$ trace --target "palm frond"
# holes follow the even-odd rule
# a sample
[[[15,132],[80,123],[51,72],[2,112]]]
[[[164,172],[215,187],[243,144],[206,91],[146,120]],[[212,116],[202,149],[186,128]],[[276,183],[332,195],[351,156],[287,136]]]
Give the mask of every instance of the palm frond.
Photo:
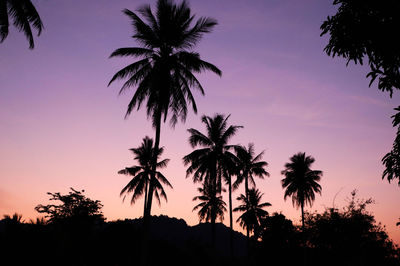
[[[119,48],[114,51],[109,57],[109,58],[116,57],[133,56],[136,57],[145,57],[149,58],[153,55],[153,51],[150,49],[139,47],[125,47],[123,48]]]
[[[2,43],[8,35],[9,31],[9,21],[8,14],[7,9],[8,11],[7,2],[8,1],[2,0],[0,2],[0,43]]]

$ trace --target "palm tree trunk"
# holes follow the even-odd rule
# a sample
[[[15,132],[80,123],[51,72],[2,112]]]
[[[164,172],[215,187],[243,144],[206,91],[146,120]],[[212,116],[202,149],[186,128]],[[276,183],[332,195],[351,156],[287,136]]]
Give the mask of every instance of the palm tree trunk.
[[[161,121],[161,112],[158,112],[156,119],[156,133],[154,147],[154,152],[152,164],[152,168],[150,182],[149,186],[147,202],[146,215],[149,218],[151,214],[152,200],[153,198],[154,184],[153,180],[155,179],[156,168],[157,162],[157,156],[159,148],[160,139]]]
[[[215,250],[216,234],[216,218],[215,211],[214,207],[211,208],[213,208],[212,212],[211,216],[212,214],[211,221],[211,229],[212,237],[211,242],[213,253]]]
[[[152,168],[147,198],[147,204],[144,215],[143,220],[143,237],[142,242],[143,242],[142,246],[141,263],[142,266],[145,266],[148,262],[149,239],[150,231],[151,209],[153,196],[154,184],[153,180],[155,179],[156,168],[157,162],[157,158],[160,140],[161,120],[161,111],[158,111],[155,117],[156,133],[154,147],[154,152],[152,162]]]
[[[230,253],[232,259],[233,257],[233,219],[232,214],[233,216],[232,207],[232,191],[231,180],[231,176],[228,177],[229,185],[229,205],[230,223]]]
[[[144,204],[143,214],[143,218],[145,216],[147,204],[148,188],[148,181],[146,181],[145,188]]]
[[[303,265],[306,266],[307,264],[306,247],[305,229],[304,212],[304,201],[301,201],[301,207],[302,225],[302,229],[303,247]]]
[[[245,191],[247,203],[249,201],[248,184],[248,176],[246,172],[245,175]],[[246,227],[247,243],[247,251],[249,255],[250,242],[249,229],[247,225]]]
[[[212,243],[211,241],[213,251],[215,251],[216,233],[216,201],[215,203],[217,195],[216,178],[213,181],[212,196],[214,200],[214,204],[212,205],[211,214],[211,221],[212,239]]]
[[[301,202],[301,209],[302,223],[302,231],[303,233],[305,228],[304,213],[304,204],[305,203]]]
[[[213,200],[213,203],[211,207],[211,230],[212,236],[211,243],[213,252],[215,251],[216,233],[216,212],[217,214],[216,206],[217,190],[218,192],[217,182],[218,184],[217,177],[217,165],[212,165],[214,166],[210,166],[214,169],[210,169],[211,174],[209,182],[209,185],[213,186],[211,187],[212,194],[211,196]]]

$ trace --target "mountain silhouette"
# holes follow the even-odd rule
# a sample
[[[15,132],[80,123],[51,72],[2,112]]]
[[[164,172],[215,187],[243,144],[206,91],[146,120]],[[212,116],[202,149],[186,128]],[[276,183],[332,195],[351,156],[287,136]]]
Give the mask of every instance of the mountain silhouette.
[[[173,246],[184,249],[188,243],[202,246],[206,248],[211,248],[212,237],[211,234],[211,223],[202,223],[192,226],[188,225],[185,220],[163,215],[158,216],[152,216],[150,230],[152,240],[164,241]],[[227,257],[230,255],[229,246],[230,228],[221,223],[216,223],[216,243],[215,248],[218,255],[222,257]],[[246,256],[247,252],[246,236],[239,232],[234,231],[234,257],[242,257]],[[126,219],[125,222],[134,226],[135,227],[141,226],[142,222],[141,218],[136,219]]]

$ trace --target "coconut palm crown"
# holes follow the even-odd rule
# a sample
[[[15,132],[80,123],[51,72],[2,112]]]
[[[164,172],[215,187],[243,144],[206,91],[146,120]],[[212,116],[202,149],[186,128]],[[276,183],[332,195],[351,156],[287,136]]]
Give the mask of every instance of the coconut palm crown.
[[[30,49],[34,49],[34,41],[33,37],[32,26],[37,32],[38,37],[41,33],[43,28],[43,24],[39,15],[35,7],[30,0],[0,0],[0,43],[2,43],[7,37],[9,33],[9,27],[11,23],[21,32],[23,32],[28,40]]]
[[[130,176],[132,176],[131,181],[120,191],[120,196],[124,196],[123,200],[128,194],[132,193],[131,204],[134,204],[138,198],[144,195],[144,209],[146,208],[149,184],[151,176],[151,164],[154,152],[153,141],[152,139],[146,136],[143,140],[142,144],[137,148],[130,149],[134,155],[134,159],[139,163],[137,165],[120,170],[118,173]],[[168,199],[163,187],[163,184],[171,188],[172,186],[164,175],[161,172],[157,171],[153,180],[155,190],[154,194],[159,204],[161,203],[160,198]],[[165,159],[157,162],[157,168],[163,168],[167,166],[169,159]],[[164,150],[162,147],[158,150],[157,159],[161,156]]]
[[[322,189],[318,182],[320,181],[323,172],[319,170],[311,170],[310,167],[314,163],[315,159],[310,156],[306,156],[305,153],[299,152],[291,157],[289,162],[285,164],[285,169],[281,173],[286,177],[281,180],[282,187],[285,189],[284,197],[285,201],[287,197],[291,197],[293,205],[301,208],[302,222],[303,230],[304,228],[304,206],[308,205],[312,206],[312,204],[315,199],[315,193],[321,194]]]
[[[257,155],[255,155],[254,143],[249,143],[247,148],[244,146],[240,146],[236,147],[236,155],[238,159],[238,165],[237,165],[239,172],[236,180],[233,185],[236,190],[244,180],[245,186],[245,194],[248,195],[249,186],[249,182],[255,188],[255,183],[254,176],[258,177],[262,179],[269,176],[269,173],[265,169],[269,164],[265,161],[261,161],[264,154],[264,151],[263,151]]]
[[[126,116],[135,108],[139,109],[146,100],[147,113],[152,119],[155,127],[159,116],[163,115],[165,121],[170,110],[172,111],[171,124],[175,124],[179,118],[185,120],[187,113],[187,105],[191,104],[195,113],[197,108],[191,89],[197,89],[204,95],[204,89],[194,74],[209,70],[221,76],[221,71],[214,65],[201,59],[199,54],[192,50],[202,37],[204,33],[210,32],[217,23],[213,18],[201,17],[196,20],[185,0],[177,6],[171,0],[158,0],[157,5],[157,10],[154,14],[149,5],[145,5],[138,9],[136,13],[126,9],[122,11],[131,19],[134,30],[133,39],[138,43],[140,47],[126,47],[115,50],[110,57],[136,57],[137,61],[121,69],[110,80],[109,85],[116,80],[122,79],[126,80],[121,89],[120,93],[131,87],[137,88],[128,106]]]
[[[224,218],[224,213],[226,210],[226,204],[223,200],[221,195],[213,193],[211,186],[206,186],[198,188],[200,195],[193,198],[193,201],[199,200],[201,202],[193,208],[193,211],[198,211],[198,215],[200,222],[203,221],[208,222],[212,220],[216,220],[219,216],[221,223]]]
[[[263,209],[265,207],[271,206],[270,202],[261,203],[261,199],[263,195],[259,190],[255,188],[250,188],[247,196],[242,194],[237,198],[242,204],[237,207],[232,211],[237,212],[242,212],[241,216],[237,220],[242,227],[250,232],[256,233],[256,232],[260,226],[262,219],[268,215],[268,212]]]

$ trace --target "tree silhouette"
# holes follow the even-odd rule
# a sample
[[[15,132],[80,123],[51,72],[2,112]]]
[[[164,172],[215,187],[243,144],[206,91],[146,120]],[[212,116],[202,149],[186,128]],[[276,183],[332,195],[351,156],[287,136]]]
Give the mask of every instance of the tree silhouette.
[[[313,256],[317,262],[321,259],[330,258],[329,265],[399,265],[398,251],[395,251],[396,247],[388,236],[385,228],[381,224],[376,222],[374,216],[367,209],[368,205],[374,203],[373,198],[365,199],[359,199],[356,194],[356,190],[353,190],[346,206],[341,210],[333,208],[328,208],[322,213],[316,213],[308,214],[306,218],[308,243],[314,247]]]
[[[370,86],[378,77],[378,88],[383,91],[388,91],[391,97],[393,92],[393,88],[400,89],[400,48],[397,33],[400,26],[400,2],[396,0],[377,1],[373,0],[353,1],[355,0],[334,0],[333,4],[338,6],[337,13],[331,17],[328,16],[321,26],[322,31],[321,36],[328,34],[330,38],[324,50],[330,56],[335,57],[336,55],[347,59],[347,65],[351,60],[356,64],[358,63],[363,64],[366,57],[371,70],[366,77],[370,77]]]
[[[237,212],[242,212],[241,216],[237,220],[242,228],[246,229],[247,231],[252,232],[254,236],[258,235],[258,232],[262,221],[269,213],[262,208],[270,206],[272,205],[269,202],[261,203],[261,199],[263,195],[259,190],[255,188],[248,189],[248,195],[242,194],[236,199],[242,203],[232,211]]]
[[[223,177],[228,182],[229,190],[230,227],[233,231],[232,214],[232,204],[231,195],[232,189],[230,176],[231,172],[228,170],[235,166],[235,159],[236,157],[230,150],[237,146],[233,145],[229,145],[228,142],[236,133],[241,126],[232,125],[228,126],[227,121],[230,116],[225,116],[221,114],[216,114],[212,117],[203,115],[201,120],[206,126],[206,135],[197,130],[192,128],[187,130],[191,134],[188,141],[193,148],[200,146],[200,148],[195,150],[183,158],[185,166],[189,165],[186,172],[186,178],[192,174],[193,182],[203,182],[205,186],[209,186],[213,193],[216,195],[221,193],[222,183]],[[214,214],[211,221],[212,227],[215,226]]]
[[[148,117],[152,119],[153,126],[156,130],[154,149],[159,150],[161,124],[162,116],[165,122],[170,109],[172,113],[171,124],[175,125],[178,119],[185,120],[188,111],[187,104],[191,104],[195,113],[197,109],[191,89],[197,89],[204,95],[203,87],[193,74],[209,70],[221,76],[221,71],[215,66],[205,61],[201,60],[199,54],[191,51],[200,40],[204,33],[209,33],[217,23],[213,18],[202,17],[193,24],[194,18],[188,5],[185,1],[178,5],[169,0],[158,0],[156,13],[152,11],[150,5],[145,5],[138,9],[137,14],[127,9],[123,11],[131,19],[134,30],[133,38],[139,43],[139,47],[120,48],[114,51],[110,57],[123,56],[132,56],[140,59],[119,71],[110,80],[109,85],[117,79],[127,79],[121,89],[120,93],[131,87],[136,86],[136,90],[128,106],[126,117],[135,108],[139,109],[146,100],[146,108]],[[153,183],[149,184],[147,204],[144,217],[145,232],[149,230],[150,218],[153,194]],[[156,171],[157,159],[155,155],[152,162],[152,176]],[[145,243],[148,234],[145,233]],[[144,244],[146,250],[147,244]]]
[[[383,173],[382,178],[383,179],[388,178],[386,179],[390,182],[389,183],[394,179],[398,179],[398,185],[400,185],[400,106],[394,109],[398,112],[396,114],[392,116],[393,120],[393,127],[398,127],[397,132],[397,134],[393,144],[392,150],[388,153],[382,158],[382,161],[385,167],[385,169]]]
[[[265,161],[261,161],[264,151],[255,156],[254,144],[250,143],[247,148],[244,146],[239,146],[235,148],[237,159],[238,157],[238,162],[237,166],[239,171],[237,179],[233,185],[234,189],[237,189],[244,180],[245,188],[245,194],[248,199],[249,193],[249,181],[254,188],[255,186],[254,175],[260,178],[264,178],[264,176],[269,176],[269,173],[264,169],[269,164]],[[249,237],[249,231],[247,227],[246,229],[247,237]]]
[[[12,22],[17,29],[21,32],[22,31],[28,40],[30,49],[34,49],[34,42],[33,35],[31,27],[36,28],[38,37],[40,35],[43,28],[43,24],[39,15],[36,9],[30,0],[0,0],[0,44],[8,37],[9,31],[10,19],[12,19]]]
[[[217,23],[213,18],[201,17],[193,24],[195,18],[185,0],[177,6],[172,0],[158,0],[156,13],[152,11],[150,5],[145,5],[138,9],[137,14],[127,9],[123,11],[131,19],[134,32],[133,38],[139,43],[139,47],[120,48],[114,51],[110,57],[123,56],[132,56],[140,59],[119,71],[110,80],[109,85],[117,79],[127,79],[121,89],[120,93],[131,87],[137,88],[128,106],[126,118],[134,108],[139,109],[146,100],[146,108],[148,117],[152,119],[153,126],[155,130],[155,139],[154,150],[159,150],[161,123],[162,117],[166,121],[169,110],[172,112],[171,125],[175,125],[178,119],[185,120],[188,110],[187,104],[191,104],[195,114],[197,109],[191,89],[197,89],[204,95],[203,87],[193,74],[209,70],[221,76],[221,71],[211,63],[201,60],[199,54],[192,50],[202,37],[204,33],[210,32]],[[147,241],[154,187],[150,182],[147,203],[144,218],[144,248],[143,257],[147,257]],[[155,155],[152,162],[152,176],[156,171],[157,159]]]
[[[298,258],[299,256],[299,242],[298,231],[290,219],[288,219],[281,213],[274,213],[266,217],[262,221],[259,237],[261,240],[257,254],[259,261],[263,261],[268,260],[270,265],[290,265],[299,264]]]
[[[71,190],[67,195],[63,195],[59,192],[54,193],[48,192],[47,194],[51,196],[50,201],[58,201],[62,203],[58,204],[59,205],[53,204],[44,205],[40,204],[35,207],[35,210],[40,213],[45,213],[49,223],[55,223],[64,222],[73,223],[77,225],[84,223],[91,222],[98,220],[104,221],[104,218],[101,210],[103,206],[99,200],[92,200],[83,195],[84,190],[80,191],[70,188]]]
[[[149,183],[151,176],[151,164],[154,152],[153,141],[152,139],[146,136],[143,140],[142,144],[137,148],[130,149],[135,156],[134,158],[140,165],[124,168],[117,173],[132,176],[131,180],[121,191],[120,196],[125,194],[124,198],[125,200],[126,194],[132,193],[131,204],[134,204],[136,200],[144,194],[144,213],[145,211],[148,194]],[[167,196],[162,185],[164,184],[172,188],[172,186],[166,178],[161,172],[157,171],[153,180],[154,194],[160,205],[160,196],[166,200],[167,200]],[[167,166],[169,159],[165,159],[157,162],[157,168],[163,168]],[[157,152],[157,159],[161,156],[164,150],[162,146]]]
[[[223,221],[224,217],[224,213],[226,210],[226,204],[223,200],[221,194],[215,194],[211,185],[206,185],[197,189],[200,194],[201,195],[193,197],[193,201],[198,200],[202,202],[195,206],[192,211],[198,211],[198,215],[200,222],[203,221],[207,222],[215,220],[219,217],[221,222]]]
[[[286,200],[287,197],[291,197],[293,205],[301,208],[302,224],[302,228],[304,232],[304,205],[310,204],[310,207],[315,199],[315,192],[322,194],[321,193],[322,188],[318,183],[320,180],[323,173],[319,170],[310,170],[311,164],[316,160],[310,156],[306,156],[305,153],[299,153],[294,155],[290,158],[290,162],[285,164],[285,169],[281,173],[286,177],[281,180],[282,186],[285,190],[284,199]]]
[[[387,0],[383,1],[367,0],[360,1],[348,0],[336,0],[332,3],[338,6],[337,13],[331,17],[328,16],[321,26],[322,31],[321,36],[328,34],[330,38],[324,50],[330,56],[335,57],[336,55],[347,59],[347,65],[351,61],[362,64],[367,60],[371,70],[367,75],[370,79],[369,87],[378,77],[378,89],[384,91],[388,91],[391,98],[394,89],[400,89],[400,45],[397,34],[400,24],[400,2],[396,0]],[[384,179],[386,175],[388,180],[399,177],[400,169],[399,151],[400,137],[400,132],[398,129],[396,138],[393,145],[393,149],[383,157],[382,161],[385,167],[382,178]],[[394,110],[400,111],[400,106]]]

